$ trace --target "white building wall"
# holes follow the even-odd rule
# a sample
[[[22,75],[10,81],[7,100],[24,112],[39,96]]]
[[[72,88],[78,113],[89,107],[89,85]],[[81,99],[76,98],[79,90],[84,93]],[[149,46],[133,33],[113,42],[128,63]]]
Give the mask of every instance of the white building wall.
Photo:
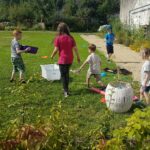
[[[136,8],[150,4],[150,0],[137,0],[135,7]],[[129,0],[131,1],[133,0]]]
[[[133,25],[139,27],[141,25],[149,25],[150,23],[150,0],[121,0],[120,13],[120,18],[121,22],[125,23],[123,24],[128,24]]]

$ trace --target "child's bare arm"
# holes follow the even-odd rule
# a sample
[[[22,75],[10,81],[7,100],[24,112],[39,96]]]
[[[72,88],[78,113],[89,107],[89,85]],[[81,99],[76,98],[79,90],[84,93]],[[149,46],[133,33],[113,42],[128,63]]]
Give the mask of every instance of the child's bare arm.
[[[84,68],[85,65],[89,63],[88,62],[87,59],[81,66],[79,69],[79,71],[83,70],[81,69]]]
[[[76,46],[73,48],[75,53],[76,54],[78,63],[80,63],[80,57],[78,52],[78,48]]]
[[[28,46],[25,50],[21,50],[18,48],[16,48],[16,50],[17,54],[24,53],[25,53],[31,50],[30,46],[29,48]]]
[[[145,88],[147,84],[150,79],[150,72],[144,72],[146,73],[144,83],[143,87],[144,86]]]
[[[57,53],[58,52],[58,48],[56,47],[55,47],[52,53],[51,58],[53,59]]]

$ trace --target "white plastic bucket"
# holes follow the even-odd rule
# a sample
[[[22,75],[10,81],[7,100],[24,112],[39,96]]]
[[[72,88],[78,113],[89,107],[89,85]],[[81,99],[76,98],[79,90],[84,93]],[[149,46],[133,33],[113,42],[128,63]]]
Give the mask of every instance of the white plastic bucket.
[[[132,102],[133,94],[133,90],[130,84],[128,83],[120,82],[116,82],[118,83],[112,83],[108,84],[107,88],[106,89],[105,100],[106,98],[106,104],[107,106],[111,111],[121,113],[126,112],[131,108],[133,101]]]
[[[46,65],[41,65],[42,75],[42,77],[48,80],[49,81],[60,80],[61,78],[59,67],[57,64],[50,64]]]

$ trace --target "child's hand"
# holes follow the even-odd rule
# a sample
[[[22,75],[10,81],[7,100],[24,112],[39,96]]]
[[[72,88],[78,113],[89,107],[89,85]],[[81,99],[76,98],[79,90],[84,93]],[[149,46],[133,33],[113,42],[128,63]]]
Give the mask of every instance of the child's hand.
[[[29,52],[31,49],[31,47],[27,47],[25,50],[25,52]]]
[[[80,73],[81,71],[80,67],[79,69],[76,70],[77,73]]]
[[[73,73],[78,74],[80,73],[80,70],[78,69],[76,70],[69,70]]]
[[[50,58],[53,60],[54,58],[51,54]]]

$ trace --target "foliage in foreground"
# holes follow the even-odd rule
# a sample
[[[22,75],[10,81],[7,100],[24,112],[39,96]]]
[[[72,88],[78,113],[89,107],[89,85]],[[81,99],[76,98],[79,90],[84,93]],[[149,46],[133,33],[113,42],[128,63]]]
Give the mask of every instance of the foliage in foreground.
[[[136,110],[134,114],[130,117],[127,120],[127,122],[125,126],[121,127],[120,128],[113,131],[112,134],[113,138],[109,140],[101,139],[98,146],[97,145],[97,149],[102,150],[100,149],[109,150],[145,150],[149,150],[150,148],[150,108],[148,108],[144,110]]]
[[[10,124],[7,131],[2,131],[0,134],[1,135],[0,148],[4,150],[12,150],[16,149],[21,150],[19,149],[26,150],[26,149],[33,150],[41,150],[39,149],[48,150],[54,150],[63,149],[67,150],[73,149],[71,150],[78,149],[88,149],[107,150],[111,149],[116,150],[148,150],[150,147],[150,107],[143,110],[138,109],[127,119],[127,123],[122,125],[123,126],[119,125],[119,129],[114,128],[114,132],[110,121],[115,115],[107,110],[106,109],[103,115],[99,118],[101,122],[97,128],[93,129],[87,133],[83,137],[82,132],[76,132],[79,128],[78,124],[73,123],[69,121],[69,112],[63,110],[61,101],[56,105],[53,106],[50,110],[50,116],[46,117],[38,116],[38,121],[33,124],[29,124],[25,123],[26,117],[28,116],[25,107],[25,103],[27,99],[33,97],[32,93],[29,93],[28,88],[28,84],[33,81],[35,77],[31,77],[28,81],[26,85],[22,85],[12,88],[11,92],[22,97],[20,103],[22,106],[20,112],[20,117],[10,122]],[[38,93],[34,93],[34,97],[42,97]]]
[[[51,109],[51,114],[52,114],[49,119],[43,120],[39,118],[40,121],[35,125],[29,125],[27,124],[21,125],[19,120],[17,119],[11,122],[11,125],[6,134],[5,140],[1,141],[0,145],[2,149],[6,150],[17,149],[27,149],[32,150],[32,149],[36,150],[43,149],[60,149],[62,148],[67,149],[71,147],[73,142],[74,142],[74,138],[73,134],[75,131],[76,127],[70,125],[66,125],[63,120],[64,118],[60,115],[64,112],[62,111],[61,110],[61,104],[59,103],[56,108]],[[64,114],[65,118],[67,115],[68,114]]]
[[[139,109],[135,111],[132,116],[127,119],[127,123],[118,129],[113,130],[109,127],[111,126],[109,120],[114,116],[107,110],[102,117],[101,115],[101,123],[98,128],[86,134],[86,139],[82,138],[82,135],[77,132],[78,125],[72,124],[69,120],[66,124],[66,119],[68,120],[68,113],[64,111],[62,107],[61,102],[60,102],[50,110],[51,114],[49,118],[43,118],[39,115],[39,120],[36,124],[32,125],[28,124],[22,124],[22,121],[18,119],[11,121],[10,126],[6,132],[4,133],[5,137],[0,142],[0,147],[4,150],[11,150],[18,149],[27,150],[25,149],[34,150],[41,150],[39,149],[48,150],[56,150],[60,149],[71,150],[79,149],[112,150],[149,150],[150,146],[150,107],[143,110],[139,110]]]
[[[25,149],[34,150],[41,150],[39,149],[48,150],[57,150],[62,149],[69,150],[84,149],[111,150],[111,149],[118,150],[122,149],[123,150],[128,148],[138,150],[149,150],[150,130],[150,108],[143,110],[137,110],[131,117],[127,119],[127,124],[125,125],[118,124],[119,129],[113,127],[110,120],[114,119],[114,114],[108,111],[109,110],[104,110],[103,114],[99,118],[100,124],[96,127],[87,132],[79,131],[80,126],[76,123],[70,122],[70,116],[68,111],[64,110],[61,102],[58,103],[51,108],[50,109],[50,115],[46,117],[42,116],[38,116],[36,123],[27,123],[26,121],[28,116],[30,115],[26,108],[26,104],[27,100],[36,97],[41,98],[41,94],[37,92],[32,93],[29,89],[30,83],[34,82],[38,77],[36,74],[29,78],[28,82],[24,85],[19,85],[14,87],[8,88],[14,96],[20,97],[20,101],[18,105],[20,105],[20,114],[16,120],[10,121],[7,131],[1,131],[0,134],[1,139],[0,142],[0,148],[4,150],[27,150]],[[8,106],[9,108],[16,104],[13,103]]]
[[[29,79],[26,85],[19,85],[10,89],[12,94],[20,96],[20,105],[22,106],[20,109],[20,116],[14,120],[10,121],[10,123],[7,130],[5,131],[1,131],[0,134],[1,139],[0,142],[0,148],[4,150],[14,150],[19,149],[27,150],[25,149],[34,150],[44,149],[49,150],[56,150],[63,149],[67,150],[74,149],[90,149],[96,144],[99,137],[103,137],[105,133],[105,135],[109,134],[110,129],[110,125],[111,127],[109,120],[114,115],[107,111],[104,114],[101,118],[100,117],[101,123],[98,128],[92,129],[89,133],[85,133],[87,135],[83,135],[83,133],[76,131],[79,129],[79,125],[71,122],[69,120],[69,112],[63,110],[63,109],[61,101],[50,109],[50,116],[48,117],[38,116],[38,120],[33,124],[26,123],[26,118],[27,120],[28,115],[30,115],[26,109],[26,103],[27,99],[29,99],[33,98],[33,96],[37,97],[41,97],[42,96],[38,93],[31,93],[28,88],[28,87],[31,81],[32,83],[35,77],[36,79],[36,75]],[[12,103],[9,107],[13,107]]]

